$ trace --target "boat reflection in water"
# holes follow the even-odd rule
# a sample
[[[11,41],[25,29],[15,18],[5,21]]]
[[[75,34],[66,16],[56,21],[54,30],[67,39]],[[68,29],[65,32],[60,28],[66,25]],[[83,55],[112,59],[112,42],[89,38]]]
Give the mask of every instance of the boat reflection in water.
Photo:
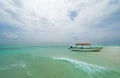
[[[76,43],[75,45],[77,46],[70,46],[70,48],[68,48],[72,51],[76,51],[85,52],[101,52],[99,51],[103,48],[101,47],[93,46],[92,47],[90,43]]]

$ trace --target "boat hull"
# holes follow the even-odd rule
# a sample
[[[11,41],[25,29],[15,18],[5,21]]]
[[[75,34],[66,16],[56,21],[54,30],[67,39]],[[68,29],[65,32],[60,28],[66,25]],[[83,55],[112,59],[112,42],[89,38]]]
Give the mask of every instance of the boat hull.
[[[100,52],[101,49],[73,49],[75,48],[71,49],[71,51],[75,51],[84,52]]]

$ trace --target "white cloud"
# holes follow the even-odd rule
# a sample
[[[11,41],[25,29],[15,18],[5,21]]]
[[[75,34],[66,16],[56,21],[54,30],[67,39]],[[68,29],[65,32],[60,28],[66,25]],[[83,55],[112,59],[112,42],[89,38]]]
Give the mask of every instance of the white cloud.
[[[9,39],[17,39],[19,37],[17,35],[11,32],[4,32],[3,35],[4,36]]]
[[[108,27],[105,27],[101,29],[100,30],[98,25],[98,29],[93,27],[95,27],[103,20],[110,16],[113,13],[119,10],[120,10],[119,5],[120,5],[120,1],[116,2],[112,0],[1,0],[0,3],[1,8],[0,9],[0,22],[9,24],[10,25],[14,27],[14,26],[24,31],[22,33],[21,31],[22,37],[24,37],[27,41],[46,42],[64,42],[85,40],[88,41],[93,39],[102,40],[104,39],[103,33],[112,34],[105,31],[108,30]],[[71,21],[69,13],[72,11],[73,11],[77,13],[76,18],[75,16],[73,21],[72,19]],[[91,36],[87,39],[85,38],[89,36]],[[99,31],[98,32],[98,33],[95,32]]]

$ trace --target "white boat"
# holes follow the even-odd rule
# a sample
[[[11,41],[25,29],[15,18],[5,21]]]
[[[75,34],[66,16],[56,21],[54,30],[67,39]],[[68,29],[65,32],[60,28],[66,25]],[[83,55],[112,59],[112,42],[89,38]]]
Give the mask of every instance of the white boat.
[[[103,48],[101,47],[97,47],[93,46],[92,47],[90,43],[76,43],[76,46],[72,47],[72,45],[69,49],[72,51],[76,51],[85,52],[98,52]]]

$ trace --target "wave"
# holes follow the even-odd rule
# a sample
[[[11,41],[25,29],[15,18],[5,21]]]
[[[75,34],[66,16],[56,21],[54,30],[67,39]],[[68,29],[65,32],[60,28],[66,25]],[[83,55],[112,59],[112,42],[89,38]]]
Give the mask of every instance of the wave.
[[[97,73],[99,73],[105,71],[103,72],[108,71],[110,70],[106,67],[104,67],[92,64],[86,63],[87,62],[83,62],[76,60],[72,59],[63,57],[52,57],[52,59],[60,61],[65,61],[70,63],[74,65],[75,68],[79,68],[81,71],[81,69],[88,74],[89,77],[93,77],[91,76]]]
[[[23,69],[27,67],[27,66],[24,61],[21,61],[17,62],[13,64],[7,65],[9,66],[0,67],[0,71],[12,69],[16,67],[19,67]],[[26,70],[25,70],[27,75],[30,77],[32,76],[32,73],[30,71]]]
[[[28,66],[22,61],[19,62],[17,62],[13,64],[7,65],[9,66],[0,67],[0,71],[4,70],[11,69],[15,67],[19,67],[24,68]]]

